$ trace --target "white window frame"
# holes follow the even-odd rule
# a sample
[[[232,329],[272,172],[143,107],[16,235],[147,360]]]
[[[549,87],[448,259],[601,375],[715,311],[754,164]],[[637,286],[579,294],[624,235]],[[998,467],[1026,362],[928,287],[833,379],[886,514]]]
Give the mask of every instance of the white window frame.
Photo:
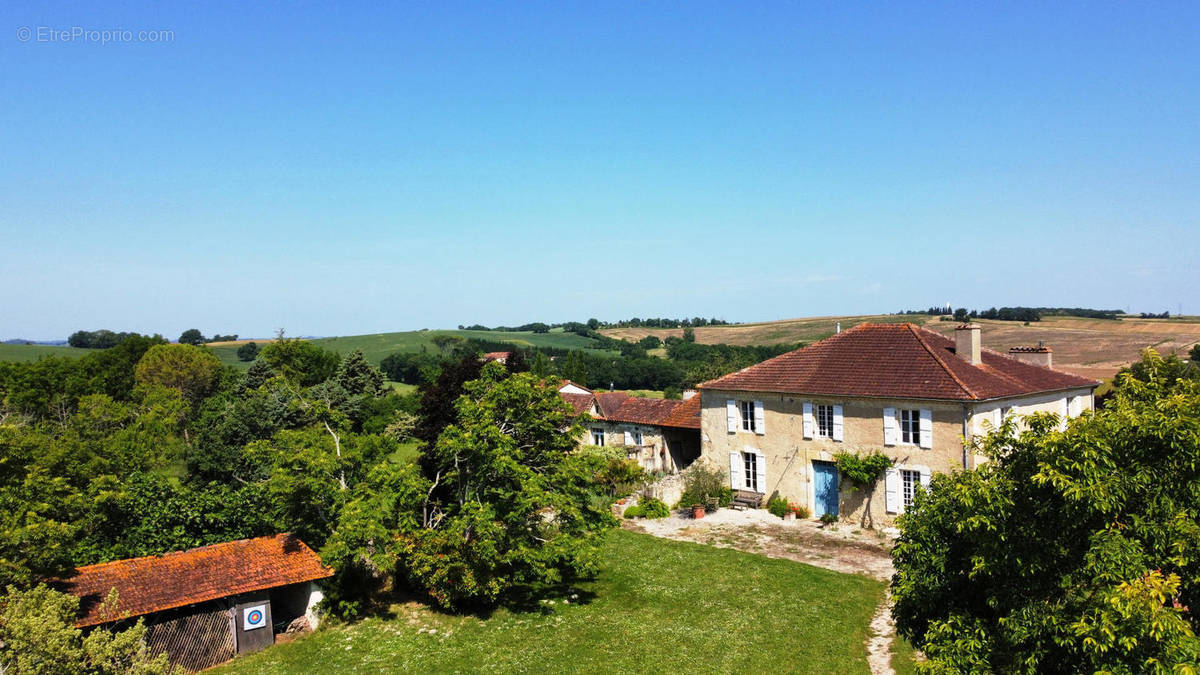
[[[903,508],[907,510],[911,506],[916,494],[916,489],[922,485],[921,472],[915,469],[901,468],[899,470],[901,482],[901,503]]]
[[[758,479],[758,465],[763,459],[758,453],[742,451],[742,483],[745,490],[762,493],[761,486],[757,485]]]
[[[643,444],[643,437],[642,430],[634,429],[630,432],[632,436],[633,445],[641,447]]]
[[[605,446],[605,430],[602,428],[592,428],[591,431],[593,445],[600,446]]]
[[[738,411],[740,423],[740,430],[753,433],[757,431],[755,423],[755,404],[753,400],[740,400],[738,403]]]
[[[835,414],[834,405],[817,404],[815,407],[815,436],[819,438],[834,439]]]
[[[898,427],[897,432],[897,441],[899,445],[905,445],[918,446],[920,443],[920,409],[898,409],[897,416]]]

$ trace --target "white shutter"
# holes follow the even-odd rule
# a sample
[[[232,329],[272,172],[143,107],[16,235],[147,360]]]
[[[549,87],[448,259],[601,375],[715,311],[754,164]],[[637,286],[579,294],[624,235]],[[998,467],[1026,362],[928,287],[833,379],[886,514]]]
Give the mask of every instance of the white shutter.
[[[729,433],[736,433],[739,421],[738,416],[737,402],[734,400],[727,400],[727,429]]]
[[[736,451],[730,451],[730,485],[733,490],[743,489],[744,485],[741,478],[742,470],[742,461],[741,454]]]
[[[630,446],[635,445],[633,435],[631,431],[627,430],[625,432],[624,430],[625,445]]]
[[[765,419],[763,402],[757,399],[754,403],[755,427],[756,434],[761,435],[765,434]]]
[[[920,484],[925,490],[929,490],[929,488],[931,477],[931,470],[927,467],[921,466],[923,467],[918,467],[920,478]]]
[[[766,476],[766,457],[761,451],[753,450],[756,457],[756,474],[758,490],[764,493],[767,491]]]
[[[890,446],[897,445],[897,433],[896,408],[885,408],[883,414],[884,436],[884,444]]]
[[[843,441],[843,405],[833,405],[833,440],[839,442]]]
[[[920,447],[928,449],[932,447],[933,438],[932,435],[933,430],[932,421],[932,411],[928,409],[920,409]]]
[[[803,432],[803,438],[808,439],[813,438],[814,434],[813,403],[805,401],[803,404],[802,428]]]
[[[899,469],[890,466],[885,473],[885,483],[886,511],[889,513],[902,513],[901,489],[902,489]]]
[[[1001,408],[998,408],[993,410],[991,414],[992,420],[992,425],[993,429],[999,429],[1001,426],[1003,421]]]

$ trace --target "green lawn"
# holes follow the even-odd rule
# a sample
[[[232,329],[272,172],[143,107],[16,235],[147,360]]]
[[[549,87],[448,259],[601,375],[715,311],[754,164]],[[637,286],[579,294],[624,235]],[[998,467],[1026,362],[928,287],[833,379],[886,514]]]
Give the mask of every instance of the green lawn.
[[[43,356],[60,356],[77,357],[82,356],[94,350],[77,348],[68,346],[0,344],[0,361],[34,361]]]
[[[600,578],[583,586],[582,597],[568,603],[559,598],[540,612],[499,610],[487,618],[445,615],[414,604],[395,606],[393,618],[367,620],[348,627],[335,627],[227,664],[223,672],[546,672],[762,672],[868,673],[865,654],[868,625],[883,590],[882,583],[864,576],[835,573],[794,562],[616,530],[609,537]]]

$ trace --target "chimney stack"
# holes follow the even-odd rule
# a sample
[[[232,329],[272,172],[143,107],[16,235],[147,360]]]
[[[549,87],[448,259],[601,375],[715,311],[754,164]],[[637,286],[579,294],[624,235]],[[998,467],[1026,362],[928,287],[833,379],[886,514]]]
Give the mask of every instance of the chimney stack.
[[[1048,368],[1052,368],[1052,350],[1045,345],[1044,341],[1039,341],[1038,346],[1013,347],[1008,351],[1009,356],[1024,362]]]
[[[955,351],[958,356],[972,365],[978,365],[982,362],[981,355],[981,340],[980,333],[981,329],[979,325],[967,323],[957,326],[955,332],[956,346]]]

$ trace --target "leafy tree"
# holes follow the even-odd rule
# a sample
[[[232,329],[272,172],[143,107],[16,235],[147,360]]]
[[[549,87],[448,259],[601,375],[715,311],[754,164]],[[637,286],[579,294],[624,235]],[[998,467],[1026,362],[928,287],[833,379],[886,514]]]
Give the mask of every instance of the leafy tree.
[[[140,619],[133,627],[121,631],[102,629],[92,630],[86,635],[72,624],[78,614],[79,598],[41,586],[23,591],[10,586],[6,595],[0,598],[0,671],[27,674],[85,673],[93,675],[146,675],[171,672],[166,655],[150,656],[144,644],[145,626]],[[114,590],[105,603],[114,608],[118,603]]]
[[[572,381],[582,386],[588,386],[588,366],[583,352],[575,350],[570,352],[567,356],[561,368],[561,373],[564,378]]]
[[[552,364],[549,358],[545,354],[540,351],[536,351],[530,364],[530,371],[540,377],[545,377],[552,373]]]
[[[259,359],[265,362],[276,373],[304,387],[312,386],[323,382],[335,374],[341,359],[335,352],[324,349],[310,341],[297,339],[288,339],[280,335],[278,339],[261,350]]]
[[[693,343],[695,342],[695,332],[693,328],[689,326],[684,328],[682,334],[682,338],[684,342]]]
[[[1059,431],[1057,415],[1042,413],[1025,418],[1028,429],[1019,433],[1011,419],[981,444],[990,461],[974,471],[934,476],[929,493],[919,492],[914,503],[899,520],[902,533],[893,553],[897,571],[892,583],[898,631],[927,654],[929,672],[1194,672],[1200,659],[1200,642],[1193,631],[1200,600],[1200,470],[1200,381],[1169,377],[1164,359],[1148,350],[1138,368],[1146,377],[1119,374],[1114,398],[1106,409],[1074,419],[1065,431]]]
[[[646,336],[637,343],[641,348],[647,350],[657,348],[662,346],[662,340],[656,336]]]
[[[389,355],[382,360],[380,367],[389,380],[410,384],[419,385],[436,379],[440,361],[432,355],[425,353],[410,353],[398,352]]]
[[[374,396],[383,392],[384,374],[367,361],[361,350],[353,350],[339,365],[336,375],[336,381],[349,395],[354,396],[366,394]]]
[[[198,329],[192,328],[184,331],[177,341],[180,344],[186,344],[196,346],[204,344],[206,340],[202,333]]]
[[[276,375],[273,370],[264,360],[255,360],[246,373],[242,386],[243,390],[256,390]]]
[[[1192,347],[1189,353],[1189,358],[1190,362],[1194,365],[1200,366],[1200,342]]]
[[[956,321],[963,322],[967,321],[969,317],[969,311],[965,308],[959,308],[954,311],[953,317]]]
[[[237,356],[240,361],[247,362],[253,361],[257,358],[259,351],[259,347],[255,342],[251,341],[244,344],[239,347],[236,352]]]
[[[459,336],[443,334],[439,334],[432,337],[431,341],[441,352],[445,353],[465,342],[464,338]]]
[[[219,359],[207,349],[187,344],[164,344],[151,347],[137,364],[134,373],[137,383],[146,386],[156,386],[174,389],[190,402],[195,403],[213,391],[222,365]]]
[[[463,394],[465,383],[479,378],[484,364],[474,355],[465,355],[458,360],[447,364],[443,367],[436,380],[421,388],[418,415],[419,420],[414,435],[427,447],[432,446],[445,428],[457,421],[457,399]]]
[[[374,568],[397,576],[425,592],[438,604],[451,608],[493,603],[516,594],[532,593],[595,574],[602,535],[614,522],[607,509],[594,507],[595,487],[585,466],[571,458],[579,428],[571,420],[572,412],[552,387],[546,387],[531,373],[508,375],[502,366],[492,363],[483,368],[480,379],[467,384],[457,404],[457,422],[443,430],[420,473],[405,467],[378,467],[345,508],[336,533],[325,552],[328,559],[352,562],[366,558]]]

